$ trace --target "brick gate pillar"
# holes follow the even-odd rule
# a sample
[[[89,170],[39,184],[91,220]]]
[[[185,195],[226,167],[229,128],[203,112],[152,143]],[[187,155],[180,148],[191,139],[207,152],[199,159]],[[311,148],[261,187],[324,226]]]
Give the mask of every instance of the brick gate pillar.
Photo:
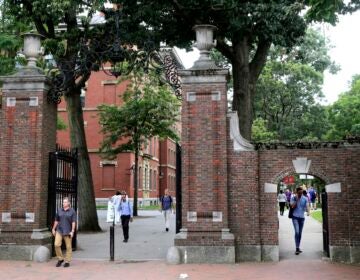
[[[227,173],[227,85],[228,70],[217,68],[207,55],[207,50],[201,49],[199,41],[199,33],[197,29],[197,46],[200,50],[200,58],[191,69],[179,71],[181,79],[183,97],[182,108],[182,135],[181,139],[182,151],[182,228],[175,238],[175,245],[180,251],[182,262],[187,263],[201,262],[214,263],[235,263],[234,236],[229,232],[228,224]],[[207,26],[199,32],[203,32],[200,36],[205,34]]]
[[[0,110],[0,259],[36,260],[41,261],[50,258],[51,240],[51,234],[47,229],[48,171],[48,165],[49,152],[55,150],[56,138],[56,105],[48,103],[47,96],[49,86],[48,79],[35,67],[25,67],[14,76],[2,77],[3,85],[3,92]]]

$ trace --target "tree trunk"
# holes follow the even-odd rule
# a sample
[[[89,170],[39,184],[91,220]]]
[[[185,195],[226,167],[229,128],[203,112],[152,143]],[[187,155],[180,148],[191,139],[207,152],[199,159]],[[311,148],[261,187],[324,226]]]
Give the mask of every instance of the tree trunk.
[[[133,216],[138,216],[138,206],[137,208],[138,200],[138,189],[139,177],[138,162],[139,152],[138,145],[136,145],[135,154],[135,164],[134,181],[134,191],[133,208]]]
[[[247,44],[247,40],[243,39],[233,47],[234,55],[232,62],[233,70],[233,84],[234,88],[232,110],[238,112],[239,123],[239,127],[241,135],[247,140],[251,140],[251,129],[253,120],[252,105],[252,101],[250,89],[250,79],[249,56],[249,48]]]
[[[77,92],[72,92],[67,96],[65,96],[69,123],[71,146],[78,149],[78,218],[78,231],[102,231],[98,223],[92,175],[89,156],[88,154],[84,128],[83,114],[80,97],[80,90]]]

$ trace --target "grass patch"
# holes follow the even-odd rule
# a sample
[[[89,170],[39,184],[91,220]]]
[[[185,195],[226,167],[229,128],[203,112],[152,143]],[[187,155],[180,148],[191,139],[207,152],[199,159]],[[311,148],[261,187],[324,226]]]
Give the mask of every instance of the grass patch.
[[[138,206],[138,210],[159,210],[159,205],[150,205],[148,206]],[[107,210],[108,208],[108,206],[106,205],[97,205],[96,208],[98,210]]]
[[[159,210],[160,206],[158,205],[150,205],[148,206],[139,206],[138,209],[141,210]]]
[[[311,217],[312,217],[316,220],[321,223],[323,222],[322,212],[320,209],[319,211],[315,211],[311,213]]]

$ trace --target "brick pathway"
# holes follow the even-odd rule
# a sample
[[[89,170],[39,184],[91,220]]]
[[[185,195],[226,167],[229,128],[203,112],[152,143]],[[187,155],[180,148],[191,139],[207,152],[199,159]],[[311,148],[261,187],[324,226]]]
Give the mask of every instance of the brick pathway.
[[[150,279],[148,280],[195,279],[227,279],[231,280],[239,279],[243,280],[250,279],[274,279],[278,280],[283,279],[300,280],[309,279],[350,280],[359,279],[360,271],[360,266],[341,264],[334,264],[318,260],[314,261],[306,261],[302,260],[296,261],[292,260],[275,263],[244,263],[232,265],[211,265],[207,264],[199,265],[176,265],[172,266],[160,261],[125,263],[117,262],[111,263],[107,261],[88,261],[74,260],[70,268],[59,267],[55,267],[56,260],[46,263],[38,263],[18,261],[0,261],[0,279],[5,280],[9,279],[14,280],[27,279],[48,280],[64,279],[89,280],[96,279],[107,280],[116,279],[143,280]],[[188,276],[182,279],[181,275]]]

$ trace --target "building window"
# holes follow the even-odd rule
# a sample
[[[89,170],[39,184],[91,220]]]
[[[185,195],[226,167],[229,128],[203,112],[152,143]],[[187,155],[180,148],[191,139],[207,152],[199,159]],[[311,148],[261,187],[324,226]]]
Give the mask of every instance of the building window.
[[[154,179],[154,183],[153,185],[155,192],[157,188],[157,173],[154,169],[154,177],[153,175]]]
[[[151,191],[152,187],[153,177],[152,170],[150,170],[149,175],[150,175],[149,184],[149,188]]]
[[[115,165],[104,165],[102,171],[102,189],[105,190],[115,190]]]

